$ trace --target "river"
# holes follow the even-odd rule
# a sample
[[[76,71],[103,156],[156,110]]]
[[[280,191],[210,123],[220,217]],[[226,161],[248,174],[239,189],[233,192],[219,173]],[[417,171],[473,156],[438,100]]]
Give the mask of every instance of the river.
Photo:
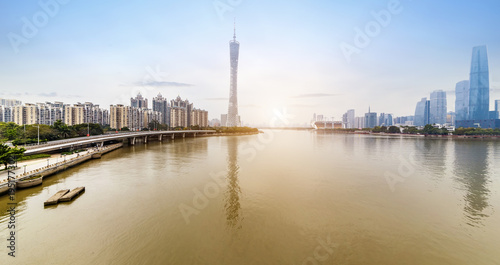
[[[256,135],[176,139],[168,142],[152,142],[125,147],[46,179],[41,187],[16,191],[16,258],[8,256],[9,216],[6,212],[8,196],[0,197],[0,240],[5,245],[0,252],[0,264],[456,264],[500,264],[500,142],[492,140],[434,139],[338,134],[301,130],[265,130],[264,134]],[[59,190],[72,189],[84,185],[87,191],[71,202],[44,208],[43,202]]]

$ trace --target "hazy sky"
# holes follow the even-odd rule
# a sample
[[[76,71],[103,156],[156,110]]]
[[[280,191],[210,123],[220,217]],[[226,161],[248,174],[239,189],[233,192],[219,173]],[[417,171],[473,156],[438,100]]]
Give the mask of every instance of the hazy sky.
[[[209,111],[209,118],[220,118],[220,113],[226,113],[229,93],[229,42],[233,34],[233,20],[236,16],[236,33],[240,46],[238,89],[239,112],[245,124],[267,124],[273,120],[274,110],[287,109],[291,125],[309,122],[314,112],[339,120],[346,109],[354,108],[357,116],[362,116],[371,105],[371,111],[392,113],[396,116],[413,115],[416,102],[438,88],[448,92],[448,110],[454,110],[454,89],[456,82],[469,78],[472,46],[488,45],[491,90],[490,100],[500,99],[500,30],[499,1],[435,1],[427,0],[373,1],[269,1],[251,0],[146,1],[44,0],[2,1],[0,7],[0,98],[18,98],[24,102],[62,101],[68,103],[91,101],[106,108],[111,104],[130,104],[130,97],[140,92],[150,100],[159,93],[170,99],[179,95],[190,100],[195,106]],[[365,38],[356,35],[360,30]]]

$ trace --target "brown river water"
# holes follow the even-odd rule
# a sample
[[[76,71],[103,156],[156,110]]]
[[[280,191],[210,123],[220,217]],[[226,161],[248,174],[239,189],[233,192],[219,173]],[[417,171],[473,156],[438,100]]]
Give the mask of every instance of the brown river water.
[[[334,134],[303,130],[265,130],[265,134],[255,135],[175,139],[167,142],[152,142],[125,147],[46,179],[41,186],[16,192],[16,257],[9,256],[7,196],[0,197],[0,250],[0,264],[420,264],[500,264],[500,141],[433,139]],[[72,189],[84,185],[87,191],[71,202],[45,208],[42,203],[59,190]]]

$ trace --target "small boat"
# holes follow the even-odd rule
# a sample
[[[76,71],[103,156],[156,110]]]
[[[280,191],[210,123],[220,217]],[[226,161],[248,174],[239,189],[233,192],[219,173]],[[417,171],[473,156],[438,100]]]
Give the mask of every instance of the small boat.
[[[18,189],[28,188],[31,187],[39,185],[41,185],[43,180],[43,176],[40,174],[31,177],[27,179],[19,180],[16,185]]]

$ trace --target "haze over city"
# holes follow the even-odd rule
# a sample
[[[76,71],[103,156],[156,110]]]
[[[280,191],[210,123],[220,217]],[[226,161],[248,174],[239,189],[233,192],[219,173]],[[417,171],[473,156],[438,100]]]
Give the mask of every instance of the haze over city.
[[[285,108],[290,115],[292,124],[307,124],[316,112],[339,120],[346,109],[355,109],[359,116],[371,107],[371,111],[392,113],[396,116],[414,115],[416,101],[437,89],[447,91],[449,110],[454,110],[454,89],[456,83],[469,77],[472,46],[486,45],[488,49],[490,80],[490,102],[500,98],[500,64],[500,37],[497,33],[499,3],[495,1],[457,1],[452,4],[430,1],[383,1],[333,2],[325,1],[306,2],[296,1],[193,1],[187,2],[161,1],[133,2],[63,1],[50,13],[37,1],[3,3],[0,12],[0,32],[5,37],[0,40],[0,97],[20,99],[25,103],[49,101],[63,101],[70,104],[91,101],[106,108],[111,104],[126,104],[139,92],[149,99],[160,93],[169,99],[180,96],[209,111],[209,119],[218,118],[227,111],[229,92],[229,61],[228,42],[232,39],[234,23],[236,19],[236,38],[241,43],[238,78],[238,93],[239,113],[244,124],[254,125],[267,124],[272,119],[274,108],[281,111]],[[48,14],[46,23],[41,23],[30,36],[23,35],[24,26],[41,12]],[[359,30],[369,36],[362,46],[355,44]],[[358,50],[348,56],[342,50],[347,44]],[[23,37],[24,41],[15,43],[12,34]],[[390,17],[382,17],[383,12],[389,12]]]

